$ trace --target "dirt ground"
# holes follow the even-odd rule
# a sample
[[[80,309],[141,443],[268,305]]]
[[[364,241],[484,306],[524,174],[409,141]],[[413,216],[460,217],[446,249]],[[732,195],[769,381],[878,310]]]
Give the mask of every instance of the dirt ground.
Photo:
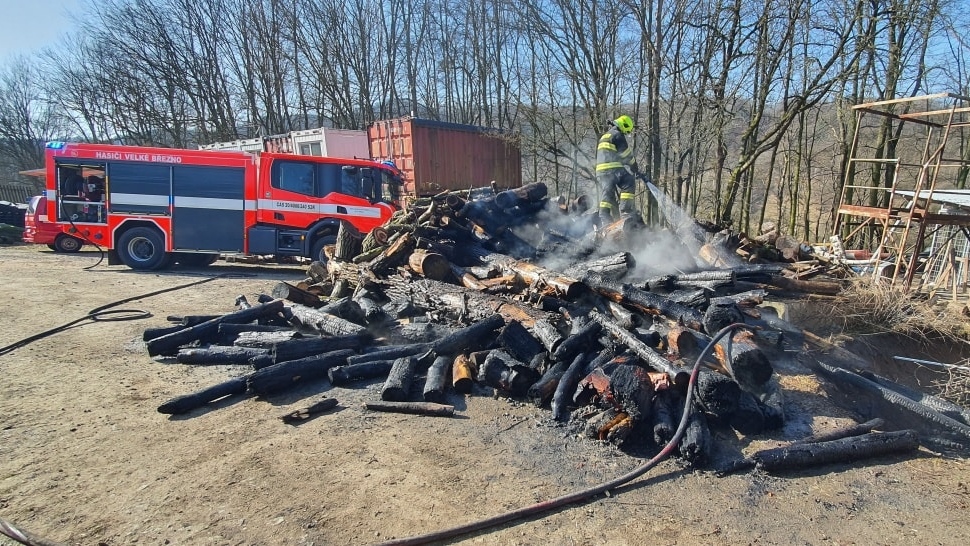
[[[184,416],[170,417],[155,411],[163,401],[247,373],[243,366],[188,366],[149,358],[140,336],[146,327],[167,325],[166,316],[229,312],[240,293],[252,300],[281,280],[302,280],[301,266],[244,266],[220,262],[205,270],[139,273],[117,266],[82,270],[99,258],[94,250],[63,256],[40,246],[0,246],[0,347],[82,316],[92,309],[117,300],[225,273],[238,275],[121,305],[153,314],[149,319],[112,322],[88,321],[0,357],[0,517],[33,534],[58,543],[80,545],[297,545],[370,544],[466,523],[609,480],[638,466],[653,453],[629,453],[579,438],[549,422],[550,410],[490,395],[487,390],[450,398],[457,411],[453,419],[366,412],[360,402],[378,397],[379,383],[351,389],[333,388],[325,381],[267,400],[242,396]],[[587,502],[455,540],[457,544],[616,545],[669,544],[970,544],[970,468],[967,461],[922,450],[914,456],[880,458],[859,464],[839,464],[780,475],[745,473],[718,478],[710,471],[688,471],[670,459],[630,484]],[[713,431],[718,461],[850,423],[858,415],[832,403],[830,388],[795,363],[781,357],[775,364],[786,393],[787,424],[781,432],[744,438],[726,428]],[[340,400],[340,410],[294,426],[282,423],[280,416],[325,396]]]

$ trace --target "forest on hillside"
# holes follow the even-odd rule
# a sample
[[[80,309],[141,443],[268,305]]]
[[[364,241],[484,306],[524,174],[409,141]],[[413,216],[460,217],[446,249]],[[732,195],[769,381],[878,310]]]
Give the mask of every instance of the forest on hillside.
[[[768,219],[789,233],[814,241],[828,232],[856,122],[851,106],[866,102],[944,92],[970,95],[970,13],[959,0],[666,0],[599,2],[562,0],[216,0],[89,0],[75,16],[74,30],[50,48],[4,61],[0,68],[0,162],[6,179],[20,170],[43,166],[43,142],[65,140],[182,147],[321,126],[360,129],[374,121],[406,115],[499,128],[521,143],[525,181],[544,181],[553,193],[596,195],[592,172],[596,141],[611,119],[626,112],[636,120],[635,150],[654,182],[694,216],[751,231]],[[894,124],[890,118],[868,145],[885,155],[893,153]],[[954,135],[965,157],[967,133]]]

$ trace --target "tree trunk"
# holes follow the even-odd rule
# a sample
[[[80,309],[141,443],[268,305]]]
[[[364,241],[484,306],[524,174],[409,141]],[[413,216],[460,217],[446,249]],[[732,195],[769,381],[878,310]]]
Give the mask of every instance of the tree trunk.
[[[353,225],[345,221],[341,221],[338,229],[335,247],[334,256],[336,260],[344,262],[349,262],[362,251],[363,234]]]

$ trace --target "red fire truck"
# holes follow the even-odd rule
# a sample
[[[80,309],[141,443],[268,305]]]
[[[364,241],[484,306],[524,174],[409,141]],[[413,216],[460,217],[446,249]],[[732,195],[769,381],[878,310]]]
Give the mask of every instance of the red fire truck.
[[[134,269],[156,270],[177,262],[192,266],[211,264],[221,253],[309,257],[324,260],[323,246],[334,243],[340,222],[345,220],[364,233],[384,223],[397,209],[401,182],[399,172],[392,166],[368,160],[229,151],[210,151],[53,142],[46,148],[46,178],[47,216],[64,232],[109,249],[109,264],[122,263]]]

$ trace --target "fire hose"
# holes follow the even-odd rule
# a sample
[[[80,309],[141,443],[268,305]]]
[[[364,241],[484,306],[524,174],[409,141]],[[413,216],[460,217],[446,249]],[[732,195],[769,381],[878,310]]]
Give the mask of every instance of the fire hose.
[[[0,348],[0,356],[4,355],[38,340],[63,331],[75,325],[88,320],[98,322],[135,320],[152,317],[151,313],[146,311],[129,309],[110,309],[119,305],[165,293],[190,287],[213,281],[217,279],[239,276],[235,274],[224,274],[151,292],[122,299],[93,309],[84,316],[64,324],[25,338],[21,340]],[[40,538],[19,529],[7,521],[0,519],[0,535],[6,536],[22,544],[29,546],[57,546],[57,543]]]
[[[223,278],[238,276],[237,274],[223,274],[196,281],[162,289],[143,294],[130,297],[103,305],[93,309],[83,316],[61,325],[20,340],[0,348],[0,356],[4,355],[38,340],[60,332],[85,321],[101,322],[136,320],[152,317],[151,313],[146,311],[133,309],[111,309],[115,307],[133,301],[143,299],[164,293],[191,287]]]
[[[688,384],[684,409],[678,428],[669,442],[661,449],[659,453],[633,470],[610,481],[558,497],[494,516],[454,527],[420,535],[382,542],[379,546],[421,545],[444,540],[492,527],[515,520],[536,515],[570,504],[579,502],[616,488],[638,478],[665,459],[674,449],[682,438],[688,424],[693,407],[693,399],[696,382],[704,355],[708,354],[719,340],[732,331],[747,326],[742,323],[734,323],[723,328],[714,336],[700,353],[692,369]]]

